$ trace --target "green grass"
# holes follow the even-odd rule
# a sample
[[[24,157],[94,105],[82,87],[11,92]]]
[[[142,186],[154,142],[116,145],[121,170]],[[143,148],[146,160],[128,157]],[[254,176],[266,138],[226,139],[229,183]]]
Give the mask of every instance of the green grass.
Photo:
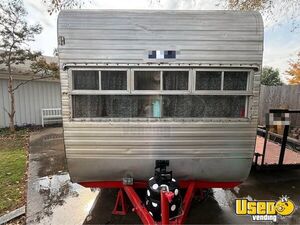
[[[24,196],[25,184],[26,162],[26,154],[27,134],[27,130],[22,130],[16,131],[16,133],[11,135],[6,129],[1,129],[0,132],[0,197],[0,215],[4,214],[6,211],[10,211],[24,204],[25,197]]]

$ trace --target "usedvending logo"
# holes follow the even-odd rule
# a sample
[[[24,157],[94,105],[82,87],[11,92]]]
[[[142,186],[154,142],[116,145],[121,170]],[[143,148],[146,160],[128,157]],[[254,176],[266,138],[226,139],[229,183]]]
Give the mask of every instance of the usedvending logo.
[[[284,216],[289,216],[293,214],[295,210],[295,206],[294,202],[290,200],[287,196],[283,196],[277,201],[271,201],[273,200],[265,201],[266,200],[258,201],[249,201],[246,199],[236,199],[236,204],[235,213],[238,215],[246,215],[251,216],[253,221],[270,221],[277,222],[279,216],[286,217]]]

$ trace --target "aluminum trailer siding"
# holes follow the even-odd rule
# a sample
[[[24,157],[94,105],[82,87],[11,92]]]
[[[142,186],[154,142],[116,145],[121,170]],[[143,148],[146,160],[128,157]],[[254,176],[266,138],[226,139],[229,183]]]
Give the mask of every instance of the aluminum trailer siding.
[[[65,148],[70,175],[74,182],[95,181],[119,181],[129,176],[137,180],[144,180],[152,176],[156,159],[165,159],[170,161],[170,167],[177,178],[182,180],[241,181],[246,179],[250,170],[255,146],[261,69],[263,49],[263,22],[260,14],[256,12],[224,11],[160,11],[126,10],[69,10],[60,12],[58,19],[58,30],[60,71]],[[107,101],[112,95],[119,96],[157,96],[165,102],[164,98],[172,99],[172,96],[182,96],[194,98],[209,103],[207,99],[218,102],[217,98],[233,96],[240,96],[245,103],[244,111],[238,116],[216,116],[222,113],[203,113],[212,116],[180,116],[173,117],[163,116],[163,110],[159,111],[158,116],[141,117],[103,116],[96,116],[77,116],[74,107],[80,108],[80,104],[87,104],[85,99],[99,99],[91,96],[100,96]],[[187,71],[188,75],[188,86],[186,91],[166,91],[162,85],[158,90],[135,90],[135,71],[160,71],[160,80],[164,75],[164,71],[175,71],[177,70]],[[98,83],[105,71],[125,71],[127,84],[125,90],[101,90],[101,84],[96,85],[96,90],[76,90],[74,82],[74,71],[99,71]],[[196,75],[202,71],[219,71],[221,86],[220,90],[198,90],[196,83]],[[231,90],[225,87],[227,72],[242,71],[247,73],[247,87],[242,90]],[[175,52],[176,57],[157,57],[162,52]],[[76,98],[84,99],[76,106]],[[149,56],[155,51],[156,57]],[[228,104],[233,101],[229,97]],[[233,105],[232,111],[238,107]],[[190,104],[187,109],[194,104]]]

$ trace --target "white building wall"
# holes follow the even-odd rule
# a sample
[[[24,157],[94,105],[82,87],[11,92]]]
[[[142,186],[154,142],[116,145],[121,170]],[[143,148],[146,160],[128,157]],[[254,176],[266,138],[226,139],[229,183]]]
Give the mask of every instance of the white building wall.
[[[34,125],[41,125],[41,108],[61,108],[60,82],[38,81],[33,81],[21,86],[16,90],[15,95],[15,108],[16,106],[15,124],[18,126],[22,126],[31,124]],[[0,128],[7,127],[9,126],[9,119],[8,115],[6,111],[10,109],[10,102],[7,85],[8,80],[4,79],[0,79]],[[18,80],[14,81],[15,85],[18,85],[21,81]]]

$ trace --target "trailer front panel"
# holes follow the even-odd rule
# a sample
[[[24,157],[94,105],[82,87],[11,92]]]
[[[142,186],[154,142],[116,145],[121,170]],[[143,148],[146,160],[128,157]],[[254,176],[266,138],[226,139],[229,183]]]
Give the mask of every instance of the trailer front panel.
[[[152,176],[156,160],[169,160],[171,169],[179,180],[202,180],[216,182],[239,182],[246,179],[251,167],[255,144],[258,113],[259,89],[263,47],[263,24],[260,14],[255,12],[219,11],[170,11],[116,10],[69,10],[60,12],[58,20],[58,32],[63,121],[65,148],[69,172],[74,182],[108,181],[121,181],[125,177],[131,177],[135,180],[145,180]]]

